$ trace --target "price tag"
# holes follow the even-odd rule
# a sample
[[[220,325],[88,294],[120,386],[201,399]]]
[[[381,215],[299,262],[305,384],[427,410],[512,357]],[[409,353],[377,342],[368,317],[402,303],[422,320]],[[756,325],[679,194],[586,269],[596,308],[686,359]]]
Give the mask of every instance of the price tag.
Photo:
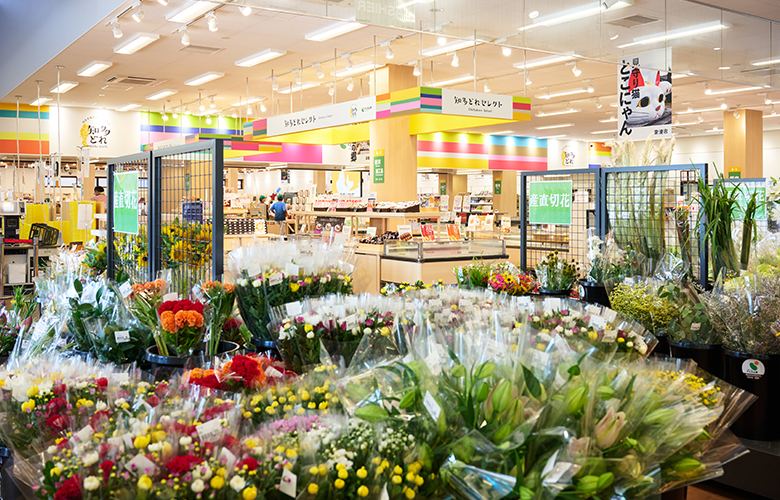
[[[299,271],[299,266],[295,264],[291,263],[287,263],[285,267],[285,273],[289,276],[296,276],[297,278]]]
[[[439,405],[429,391],[427,391],[423,401],[424,406],[434,420],[437,421],[441,413],[441,409]]]
[[[601,313],[601,308],[592,304],[590,304],[586,306],[586,313],[591,316],[598,315]]]
[[[227,470],[233,470],[235,464],[238,458],[226,447],[221,450],[219,457],[220,463],[224,457],[225,461],[225,466]]]
[[[294,302],[292,303],[288,303],[285,305],[288,317],[289,316],[296,316],[302,313],[302,306],[301,302]]]
[[[96,300],[96,295],[99,288],[99,284],[94,282],[87,285],[87,286],[83,291],[81,298],[81,304],[94,303]]]
[[[409,301],[411,302],[406,302],[404,306],[405,310],[410,311],[416,311],[417,309],[417,305],[413,302]]]
[[[115,334],[115,339],[117,344],[124,343],[126,343],[130,341],[130,336],[129,331],[123,330],[125,331],[116,331]]]
[[[113,376],[114,381],[118,384],[120,384],[129,381],[129,374],[126,372],[122,372],[120,373],[115,373]]]
[[[590,325],[593,329],[598,330],[605,330],[607,325],[607,321],[603,317],[599,316],[591,316]]]
[[[269,285],[271,286],[275,286],[281,284],[283,280],[282,274],[280,273],[274,273],[270,275],[269,280]]]
[[[624,281],[625,285],[629,286],[633,286],[634,284],[634,279],[629,277],[626,277]]]
[[[112,437],[107,439],[108,444],[116,448],[122,452],[124,451],[124,445],[123,441],[121,437]]]
[[[143,454],[140,453],[130,461],[125,464],[125,468],[130,471],[140,475],[145,474],[150,475],[154,475],[156,468],[155,464]]]
[[[561,299],[557,297],[548,298],[545,302],[545,312],[553,312],[561,310]]]
[[[297,476],[288,469],[283,468],[281,482],[280,480],[279,489],[282,493],[294,498],[296,497],[297,485]]]
[[[196,425],[196,430],[201,441],[212,441],[219,436],[222,428],[222,419],[218,418],[202,424]]]
[[[28,340],[23,340],[22,343],[22,349],[28,349],[29,345],[30,345],[30,341]]]
[[[442,307],[442,303],[441,299],[433,299],[429,301],[429,307],[434,308],[440,308]]]
[[[175,301],[179,300],[179,298],[178,293],[174,292],[170,292],[172,293],[165,294],[162,299],[163,302],[171,301]]]
[[[201,286],[196,285],[194,285],[191,291],[194,298],[198,301],[199,301],[203,302],[205,297]]]
[[[604,317],[608,323],[614,323],[617,317],[617,312],[611,309],[607,309],[605,308],[603,312]]]
[[[345,324],[345,329],[347,330],[351,330],[357,327],[358,325],[358,320],[356,316],[357,315],[352,314],[343,319],[346,325]]]
[[[343,233],[340,233],[336,234],[333,240],[334,245],[339,245],[343,246],[346,245],[347,241],[347,235]]]
[[[612,343],[616,340],[617,334],[617,330],[605,330],[604,335],[602,341],[606,343]]]
[[[537,350],[533,350],[532,363],[534,367],[541,371],[546,371],[550,360],[550,355],[545,352]]]
[[[690,328],[692,332],[693,331],[699,331],[701,328],[701,323],[692,323]]]
[[[282,372],[278,371],[277,369],[272,366],[268,366],[265,371],[266,376],[269,378],[279,378],[283,376]]]
[[[461,298],[459,301],[459,307],[462,309],[467,309],[473,307],[473,303],[471,299]]]
[[[91,438],[94,433],[94,431],[90,425],[83,428],[77,433],[76,432],[76,436],[79,442],[83,443],[87,441]]]
[[[119,288],[120,293],[123,298],[125,298],[129,296],[132,292],[132,285],[128,282],[124,282]]]

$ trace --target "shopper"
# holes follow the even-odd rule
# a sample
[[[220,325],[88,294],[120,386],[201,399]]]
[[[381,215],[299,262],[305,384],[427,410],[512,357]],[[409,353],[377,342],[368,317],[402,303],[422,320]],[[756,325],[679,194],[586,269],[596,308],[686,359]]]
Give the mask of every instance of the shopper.
[[[104,188],[100,186],[96,186],[94,190],[95,195],[91,198],[90,197],[90,201],[105,203],[107,202],[107,196],[105,195]]]
[[[287,225],[286,221],[287,215],[287,209],[285,204],[283,201],[283,197],[281,194],[277,196],[277,201],[271,205],[270,212],[274,215],[274,219],[280,226],[280,235],[286,236],[287,232]]]

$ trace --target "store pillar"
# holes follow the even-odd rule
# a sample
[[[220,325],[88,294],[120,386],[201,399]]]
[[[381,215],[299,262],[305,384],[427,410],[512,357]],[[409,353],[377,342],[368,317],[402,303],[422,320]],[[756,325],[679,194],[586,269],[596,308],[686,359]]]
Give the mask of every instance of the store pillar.
[[[733,111],[724,111],[724,167],[723,176],[728,177],[731,168],[740,168],[742,178],[763,178],[763,114],[761,110],[738,109],[738,118]]]
[[[493,196],[494,208],[500,214],[507,214],[511,217],[517,216],[517,171],[493,171],[494,197]]]
[[[451,177],[451,196],[456,196],[460,194],[468,194],[468,175],[457,175],[453,174]]]
[[[370,121],[370,145],[372,152],[382,151],[384,158],[384,174],[380,180],[372,176],[371,190],[377,192],[377,201],[407,201],[417,199],[417,137],[410,135],[409,115]],[[388,65],[376,71],[376,94],[381,95],[418,86],[417,78],[413,74],[413,68],[406,66]]]

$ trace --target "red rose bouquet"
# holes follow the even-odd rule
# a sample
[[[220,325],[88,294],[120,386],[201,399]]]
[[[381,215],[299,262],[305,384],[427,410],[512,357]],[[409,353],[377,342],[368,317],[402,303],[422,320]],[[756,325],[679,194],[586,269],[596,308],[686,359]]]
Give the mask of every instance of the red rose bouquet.
[[[166,356],[190,356],[202,340],[204,333],[204,305],[198,302],[186,300],[180,300],[163,302],[158,309],[162,342],[158,341],[159,354]]]

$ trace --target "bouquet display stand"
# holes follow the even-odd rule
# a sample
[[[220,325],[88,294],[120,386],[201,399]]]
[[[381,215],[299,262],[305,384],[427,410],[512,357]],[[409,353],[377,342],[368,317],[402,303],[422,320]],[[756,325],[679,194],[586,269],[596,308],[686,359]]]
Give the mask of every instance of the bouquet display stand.
[[[696,362],[699,367],[712,374],[719,377],[723,378],[723,353],[720,345],[706,344],[699,344],[685,343],[672,340],[668,341],[670,352],[672,357],[682,359],[691,359]]]

